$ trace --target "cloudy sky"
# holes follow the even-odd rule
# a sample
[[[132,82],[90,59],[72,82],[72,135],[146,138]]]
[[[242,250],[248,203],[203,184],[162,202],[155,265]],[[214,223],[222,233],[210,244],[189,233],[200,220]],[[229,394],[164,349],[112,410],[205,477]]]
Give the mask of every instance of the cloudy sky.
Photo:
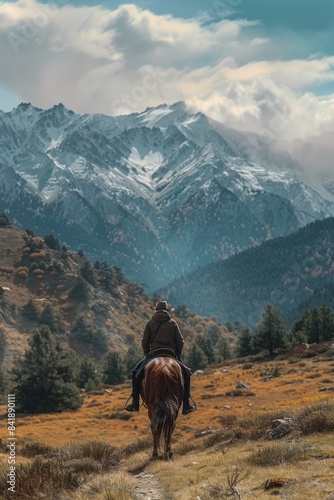
[[[0,2],[0,109],[8,111],[24,100],[44,109],[60,102],[77,112],[120,114],[143,110],[147,107],[184,100],[190,107],[234,127],[262,133],[269,129],[282,139],[301,138],[334,131],[334,0],[192,0],[182,2],[174,0],[141,0],[133,3],[81,1],[56,0],[52,3],[30,0]]]

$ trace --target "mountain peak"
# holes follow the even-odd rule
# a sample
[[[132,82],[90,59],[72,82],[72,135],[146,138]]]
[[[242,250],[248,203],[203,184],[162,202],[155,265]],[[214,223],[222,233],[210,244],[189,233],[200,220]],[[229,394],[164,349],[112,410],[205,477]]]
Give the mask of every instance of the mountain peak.
[[[18,113],[25,113],[30,114],[35,111],[43,111],[39,108],[37,108],[30,103],[25,102],[21,102],[16,108],[14,108],[12,112],[15,114]]]
[[[310,178],[300,180],[294,166],[286,156],[276,152],[262,139],[221,127],[198,110],[192,110],[182,101],[166,104],[115,118],[109,115],[75,114],[60,103],[46,110],[39,110],[24,102],[14,111],[0,117],[0,184],[4,188],[0,202],[24,228],[29,226],[33,212],[34,226],[42,231],[48,230],[75,248],[85,250],[95,259],[108,258],[110,263],[123,268],[130,278],[143,282],[156,289],[174,277],[221,257],[225,257],[273,237],[286,235],[312,220],[334,214],[334,186],[328,182],[320,185],[321,180]]]
[[[71,114],[71,115],[75,114],[73,111],[65,106],[64,105],[63,103],[59,103],[48,109],[47,111],[53,112],[66,113]]]
[[[185,111],[187,110],[187,106],[185,102],[186,101],[178,101],[171,105],[170,104],[170,108],[174,110],[179,110],[181,109]]]
[[[167,127],[175,124],[179,124],[186,119],[190,117],[190,114],[185,103],[182,100],[171,105],[163,104],[156,107],[146,108],[143,112],[136,114],[136,121],[150,128],[155,127]]]
[[[31,109],[32,107],[31,103],[29,103],[21,102],[13,111],[25,112],[26,111]]]

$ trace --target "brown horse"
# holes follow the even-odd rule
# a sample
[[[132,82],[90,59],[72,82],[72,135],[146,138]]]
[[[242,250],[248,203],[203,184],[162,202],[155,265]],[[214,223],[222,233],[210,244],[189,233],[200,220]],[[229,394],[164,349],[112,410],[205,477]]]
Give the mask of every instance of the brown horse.
[[[148,409],[148,415],[150,419],[154,445],[153,450],[152,458],[157,458],[160,444],[163,444],[164,453],[163,458],[170,461],[173,457],[171,446],[172,435],[175,427],[179,409],[182,403],[184,387],[183,386],[183,379],[180,366],[172,357],[158,357],[151,360],[146,366],[144,370],[144,376],[141,391],[141,395],[144,402]]]

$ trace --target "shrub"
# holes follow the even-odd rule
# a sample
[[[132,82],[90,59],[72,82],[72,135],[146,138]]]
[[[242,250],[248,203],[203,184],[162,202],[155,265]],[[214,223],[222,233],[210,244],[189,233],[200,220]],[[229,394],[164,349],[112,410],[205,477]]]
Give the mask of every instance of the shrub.
[[[299,411],[296,416],[296,423],[302,434],[306,435],[311,433],[332,432],[334,431],[334,400],[323,400],[314,404],[306,406]]]
[[[267,431],[271,426],[273,420],[280,419],[291,415],[293,414],[283,410],[277,410],[277,411],[260,414],[251,415],[239,420],[238,423],[239,434],[238,438],[242,437],[246,439],[253,440],[260,439],[266,437]]]
[[[310,349],[305,352],[306,353],[301,354],[301,357],[304,358],[311,358],[317,356],[318,353],[314,350]]]
[[[34,275],[37,277],[39,276],[43,276],[44,275],[44,271],[38,268],[37,268],[33,270],[32,273]]]
[[[0,226],[4,227],[10,224],[10,222],[7,215],[8,214],[2,213],[0,215]]]
[[[24,272],[28,274],[29,270],[30,269],[26,266],[20,266],[18,267],[16,272],[18,273],[20,272]]]
[[[103,440],[95,440],[88,440],[82,443],[76,442],[72,442],[60,448],[58,452],[61,459],[65,461],[82,459],[86,458],[99,463],[104,471],[110,469],[118,464],[120,459],[120,453],[119,449],[115,447],[108,442]]]
[[[38,457],[31,462],[17,465],[16,470],[16,491],[20,492],[20,498],[25,499],[32,498],[37,498],[37,494],[41,492],[52,494],[63,489],[68,489],[72,490],[78,487],[82,479],[82,473],[74,472],[69,468],[58,458],[47,459]],[[7,482],[6,469],[0,472],[0,493],[6,495],[8,486]],[[5,496],[1,498],[11,498]]]
[[[38,269],[38,266],[36,262],[33,262],[29,267],[29,271],[30,273],[33,272]]]
[[[70,443],[56,450],[43,443],[37,442],[24,443],[18,450],[23,455],[29,457],[42,454],[44,452],[48,453],[47,457],[36,457],[30,462],[18,465],[16,471],[16,490],[20,493],[17,497],[25,500],[43,497],[54,498],[66,498],[61,492],[65,490],[74,490],[81,485],[86,476],[99,474],[104,471],[108,471],[118,465],[121,456],[120,451],[105,441],[92,440],[82,443]],[[0,471],[0,498],[12,498],[10,493],[7,497],[8,480],[6,467]]]
[[[27,441],[19,444],[18,449],[18,454],[27,457],[31,458],[36,456],[37,455],[45,455],[48,453],[52,452],[54,450],[52,446],[40,441],[34,440],[30,440],[32,441]]]
[[[235,389],[225,393],[225,396],[228,397],[234,397],[245,396],[249,397],[251,396],[255,396],[255,392],[254,394],[253,392],[241,389]]]
[[[283,442],[266,444],[251,454],[248,460],[252,465],[263,466],[275,466],[293,462],[305,459],[306,457],[309,446],[302,442],[298,441],[291,442]]]
[[[28,277],[28,273],[26,271],[20,270],[22,271],[18,271],[17,274],[21,279],[27,279]]]

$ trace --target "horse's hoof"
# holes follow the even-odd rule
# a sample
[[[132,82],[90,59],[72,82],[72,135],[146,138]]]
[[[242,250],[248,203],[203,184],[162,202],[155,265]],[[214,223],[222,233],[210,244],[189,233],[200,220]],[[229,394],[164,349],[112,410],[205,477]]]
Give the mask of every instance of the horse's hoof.
[[[167,461],[173,461],[174,457],[173,458],[173,454],[174,453],[170,452],[168,454],[164,456],[164,459]]]
[[[158,454],[153,454],[151,455],[149,460],[153,461],[151,460],[157,460],[158,458]]]

